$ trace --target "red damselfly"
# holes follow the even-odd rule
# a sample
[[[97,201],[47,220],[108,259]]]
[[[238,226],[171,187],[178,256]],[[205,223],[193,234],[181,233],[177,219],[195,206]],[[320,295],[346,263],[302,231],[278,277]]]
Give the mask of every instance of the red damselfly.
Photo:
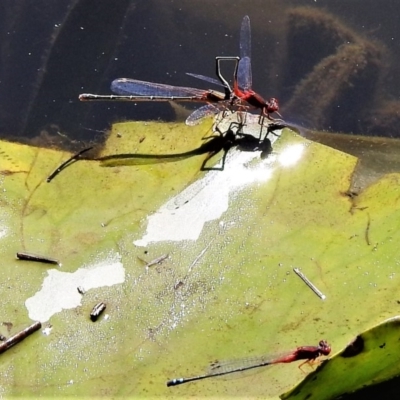
[[[187,378],[176,378],[168,381],[166,386],[174,386],[194,381],[245,371],[270,365],[281,363],[289,363],[304,359],[306,361],[299,365],[299,369],[304,364],[312,361],[321,356],[325,356],[329,355],[331,351],[331,347],[325,340],[321,340],[317,346],[302,346],[287,352],[273,355],[266,355],[262,356],[228,361],[217,361],[211,364],[207,373],[205,374]]]
[[[242,21],[240,33],[240,57],[239,62],[235,70],[233,85],[233,92],[230,97],[240,100],[235,103],[237,104],[245,102],[250,106],[261,110],[260,123],[263,124],[263,118],[266,117],[271,120],[270,114],[275,113],[280,117],[278,100],[275,98],[271,98],[267,101],[259,94],[252,89],[251,49],[251,31],[250,20],[248,16],[245,16]],[[216,84],[220,83],[214,79],[201,75],[188,73],[188,75]]]

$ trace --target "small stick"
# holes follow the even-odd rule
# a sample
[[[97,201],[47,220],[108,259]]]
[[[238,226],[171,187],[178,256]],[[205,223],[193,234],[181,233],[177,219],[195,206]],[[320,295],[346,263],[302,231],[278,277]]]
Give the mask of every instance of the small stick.
[[[369,213],[368,212],[368,217],[367,226],[365,232],[365,239],[368,246],[372,245],[371,244],[369,236],[369,233],[371,221]]]
[[[315,294],[323,300],[327,299],[326,298],[326,297],[310,280],[297,268],[293,268],[293,270],[307,285]]]
[[[145,265],[145,267],[146,269],[157,264],[159,264],[163,261],[169,257],[169,254],[165,254],[151,261]]]
[[[77,290],[81,295],[84,295],[86,293],[85,289],[81,286],[79,286],[78,285]]]
[[[177,281],[174,286],[174,290],[176,290],[180,288],[180,287],[184,285],[185,284],[181,281]]]
[[[94,322],[97,320],[99,316],[103,313],[106,308],[106,304],[102,302],[100,302],[94,306],[90,314],[90,319]]]
[[[81,155],[90,150],[94,147],[93,146],[82,150],[74,155],[66,161],[59,166],[52,174],[51,173],[47,179],[48,184],[49,183],[65,168],[70,164],[78,160],[81,156]]]
[[[195,259],[192,263],[188,269],[188,271],[185,278],[188,276],[192,269],[195,265],[205,253],[210,246],[212,242],[211,240],[208,244],[200,253]]]
[[[44,256],[32,253],[24,252],[17,252],[16,254],[16,258],[20,260],[21,260],[46,263],[61,266],[61,263],[56,259],[51,258]]]
[[[3,353],[13,346],[20,342],[33,333],[41,328],[41,323],[38,321],[28,327],[8,339],[1,344],[0,345],[0,354]]]

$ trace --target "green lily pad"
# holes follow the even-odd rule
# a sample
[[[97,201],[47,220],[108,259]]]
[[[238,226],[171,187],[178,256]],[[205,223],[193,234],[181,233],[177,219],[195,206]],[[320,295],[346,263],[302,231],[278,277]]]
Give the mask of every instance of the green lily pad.
[[[305,377],[295,364],[276,365],[259,373],[231,380],[210,379],[170,388],[165,387],[167,379],[201,374],[212,360],[247,357],[288,350],[304,345],[315,345],[323,338],[330,343],[334,351],[344,347],[355,334],[397,313],[398,305],[393,295],[398,285],[395,257],[399,236],[397,225],[398,174],[388,174],[355,197],[348,193],[357,158],[333,149],[308,141],[286,129],[275,144],[273,154],[261,160],[259,153],[230,149],[223,171],[199,171],[207,153],[184,154],[204,145],[203,137],[210,134],[204,126],[189,128],[179,124],[136,122],[115,125],[104,148],[98,155],[103,161],[82,160],[71,165],[47,184],[46,178],[69,154],[57,151],[1,142],[1,229],[0,246],[3,257],[0,291],[4,322],[13,322],[12,332],[38,318],[53,325],[50,335],[37,333],[2,355],[2,394],[56,396],[192,397],[197,396],[276,398]],[[62,268],[15,260],[15,252],[24,250],[61,259]],[[327,296],[324,302],[292,271],[297,267]],[[104,315],[95,323],[88,318],[93,306],[101,301],[108,305]],[[162,263],[146,268],[145,263],[164,255],[169,255]],[[171,162],[156,163],[167,158],[165,154],[181,154]],[[160,155],[159,159],[131,157],[132,154]],[[87,286],[88,291],[82,296],[74,288],[79,285]],[[106,158],[116,154],[129,154],[121,159]]]
[[[280,397],[284,399],[307,399],[311,398],[326,399],[333,399],[347,393],[353,392],[366,386],[386,381],[400,374],[400,368],[398,363],[400,326],[400,317],[394,317],[359,335],[341,351],[329,360],[325,362],[313,373],[307,376],[307,378],[291,391]]]

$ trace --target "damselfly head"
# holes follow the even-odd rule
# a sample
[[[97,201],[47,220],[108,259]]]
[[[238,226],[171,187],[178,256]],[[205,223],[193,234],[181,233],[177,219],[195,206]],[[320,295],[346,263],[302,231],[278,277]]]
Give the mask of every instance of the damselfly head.
[[[321,340],[319,343],[320,353],[323,355],[329,355],[331,351],[331,346],[325,340]]]
[[[277,112],[279,109],[279,104],[277,99],[275,98],[270,98],[268,102],[267,103],[267,112],[270,113]]]

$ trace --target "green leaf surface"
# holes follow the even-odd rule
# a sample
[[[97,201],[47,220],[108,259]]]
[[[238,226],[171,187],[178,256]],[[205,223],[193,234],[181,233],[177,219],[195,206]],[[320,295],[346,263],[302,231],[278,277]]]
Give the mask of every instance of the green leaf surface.
[[[235,379],[210,379],[169,388],[165,384],[168,379],[202,374],[211,360],[247,357],[288,350],[304,345],[315,345],[325,338],[335,351],[345,346],[357,333],[397,313],[399,300],[393,295],[398,287],[397,265],[399,174],[388,174],[355,197],[347,195],[357,158],[333,149],[308,141],[286,129],[275,144],[273,154],[261,160],[259,153],[230,149],[223,171],[199,172],[207,153],[185,154],[205,144],[202,138],[210,134],[204,126],[189,128],[179,124],[137,122],[116,124],[99,156],[104,161],[82,160],[67,167],[49,184],[45,180],[56,167],[69,157],[68,153],[4,142],[0,143],[1,201],[0,247],[4,262],[0,272],[3,322],[13,322],[11,332],[3,325],[0,332],[7,336],[30,324],[30,316],[41,315],[62,299],[67,303],[49,319],[52,329],[49,335],[36,333],[1,356],[1,391],[3,395],[155,397],[205,397],[276,398],[305,377],[295,363],[278,365]],[[16,251],[29,251],[61,259],[61,267],[15,260]],[[296,266],[327,296],[323,302],[293,271]],[[101,300],[107,304],[106,312],[95,324],[88,319],[93,306]],[[147,268],[141,260],[148,262],[164,254],[170,256],[161,263]],[[82,296],[75,290],[78,285],[86,286],[87,292]],[[157,157],[132,158],[132,154],[161,155]],[[37,300],[44,284],[48,295]],[[167,154],[182,155],[164,162]],[[126,154],[130,157],[105,158],[116,154]],[[32,311],[32,297],[38,302]]]
[[[311,398],[324,399],[333,399],[345,393],[351,393],[366,386],[386,381],[400,373],[399,362],[400,317],[394,317],[374,327],[359,335],[342,350],[329,360],[324,362],[315,372],[311,374],[295,388],[281,397],[283,399],[307,399]]]

